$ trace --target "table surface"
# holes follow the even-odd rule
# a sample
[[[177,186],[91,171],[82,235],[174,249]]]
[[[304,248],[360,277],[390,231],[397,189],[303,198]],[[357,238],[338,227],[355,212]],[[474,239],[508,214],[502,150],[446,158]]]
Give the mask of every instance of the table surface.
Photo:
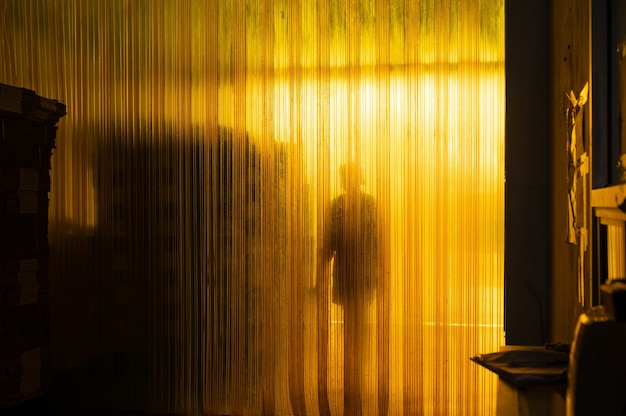
[[[516,386],[509,383],[500,378],[497,389],[497,416],[566,416],[566,382],[533,385],[521,387]],[[544,347],[514,346],[511,345],[502,347],[502,350],[517,349],[544,349]]]

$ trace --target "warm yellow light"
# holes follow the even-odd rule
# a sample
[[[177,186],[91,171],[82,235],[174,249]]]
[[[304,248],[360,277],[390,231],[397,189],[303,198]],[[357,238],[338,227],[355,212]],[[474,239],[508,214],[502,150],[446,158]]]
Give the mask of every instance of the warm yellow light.
[[[331,409],[338,412],[343,405],[343,358],[342,308],[331,304],[325,321],[318,279],[320,240],[330,200],[341,192],[338,169],[346,161],[358,161],[364,172],[364,191],[376,197],[390,301],[388,312],[379,301],[368,311],[371,324],[389,332],[365,341],[370,358],[365,413],[377,413],[379,394],[389,388],[389,415],[415,414],[494,415],[496,378],[472,365],[468,357],[501,347],[503,330],[504,175],[504,1],[310,0],[114,0],[95,2],[56,0],[9,0],[0,12],[0,37],[15,62],[0,64],[0,82],[16,83],[68,104],[53,158],[50,233],[63,300],[56,320],[70,340],[57,349],[62,362],[89,361],[100,351],[136,364],[129,372],[146,376],[141,384],[155,394],[147,400],[155,413],[216,414],[274,414],[319,413],[323,376],[327,376]],[[390,365],[388,378],[378,366],[383,348],[388,348]],[[75,296],[78,314],[63,299],[79,287],[89,294]],[[76,316],[88,317],[84,332],[66,326]],[[330,350],[324,351],[320,331],[328,325]]]

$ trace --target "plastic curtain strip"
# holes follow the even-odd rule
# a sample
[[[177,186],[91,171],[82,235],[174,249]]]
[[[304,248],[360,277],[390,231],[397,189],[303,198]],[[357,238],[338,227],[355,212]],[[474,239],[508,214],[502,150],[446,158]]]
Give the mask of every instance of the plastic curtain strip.
[[[77,405],[185,414],[404,415],[495,415],[497,378],[469,361],[470,356],[499,349],[503,342],[504,166],[504,0],[229,0],[211,1],[189,0],[0,0],[0,82],[25,87],[66,104],[68,115],[61,121],[52,163],[49,220],[53,368],[60,399]]]

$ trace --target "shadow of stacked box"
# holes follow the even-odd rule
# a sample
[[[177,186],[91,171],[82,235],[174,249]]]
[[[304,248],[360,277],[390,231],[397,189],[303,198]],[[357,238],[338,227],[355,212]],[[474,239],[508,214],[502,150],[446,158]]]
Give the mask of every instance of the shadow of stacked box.
[[[29,90],[0,84],[0,409],[40,395],[44,390],[49,380],[50,366],[50,319],[48,268],[48,193],[50,189],[50,161],[55,142],[58,121],[65,113],[65,106],[59,102],[41,97]]]

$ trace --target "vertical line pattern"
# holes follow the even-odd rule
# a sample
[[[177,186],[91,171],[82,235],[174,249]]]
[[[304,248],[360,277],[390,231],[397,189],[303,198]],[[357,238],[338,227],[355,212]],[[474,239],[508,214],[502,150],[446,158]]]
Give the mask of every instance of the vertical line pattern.
[[[242,414],[495,415],[496,378],[470,362],[469,356],[499,348],[503,340],[504,166],[504,1],[398,0],[106,0],[4,0],[0,6],[0,82],[36,90],[37,94],[64,101],[69,114],[61,120],[52,161],[49,221],[53,367],[56,375],[72,375],[63,389],[63,400],[79,405],[199,415]],[[339,172],[350,161],[362,168],[361,192],[371,196],[373,215],[344,192]],[[344,303],[339,305],[336,291],[343,275]]]

